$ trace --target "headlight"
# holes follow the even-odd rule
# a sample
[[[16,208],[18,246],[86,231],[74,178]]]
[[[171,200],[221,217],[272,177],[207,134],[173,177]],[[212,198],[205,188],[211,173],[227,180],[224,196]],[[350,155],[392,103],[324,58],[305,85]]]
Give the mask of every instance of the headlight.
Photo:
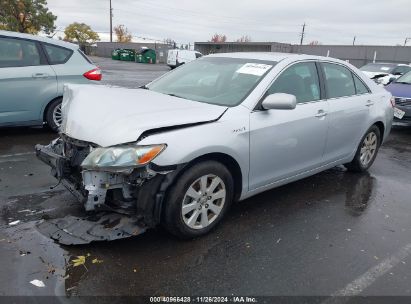
[[[167,147],[163,143],[162,145],[140,146],[133,146],[131,145],[106,148],[98,148],[92,151],[81,164],[82,167],[86,169],[119,169],[142,166],[150,162],[162,152]]]

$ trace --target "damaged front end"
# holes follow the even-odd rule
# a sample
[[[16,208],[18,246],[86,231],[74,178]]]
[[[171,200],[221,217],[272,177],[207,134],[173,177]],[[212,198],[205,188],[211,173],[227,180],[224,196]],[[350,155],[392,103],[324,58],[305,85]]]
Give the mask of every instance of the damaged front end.
[[[35,149],[38,158],[50,166],[52,175],[62,184],[83,204],[86,211],[91,212],[108,211],[133,217],[143,230],[155,226],[160,221],[163,198],[167,189],[180,169],[180,166],[161,167],[150,162],[165,149],[166,145],[146,146],[128,145],[105,148],[101,148],[92,143],[76,140],[63,134],[47,146],[36,145]]]

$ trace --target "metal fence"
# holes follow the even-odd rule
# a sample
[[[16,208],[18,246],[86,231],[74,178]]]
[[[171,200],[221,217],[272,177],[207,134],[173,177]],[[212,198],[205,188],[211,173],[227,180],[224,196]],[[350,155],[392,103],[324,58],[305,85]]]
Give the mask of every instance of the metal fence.
[[[339,45],[295,45],[272,42],[229,42],[223,43],[201,42],[195,42],[195,49],[205,54],[228,52],[280,52],[297,53],[313,55],[328,56],[348,61],[355,66],[360,67],[370,62],[385,62],[402,63],[411,64],[411,46],[361,46]]]
[[[407,46],[358,46],[336,45],[320,45],[316,46],[304,45],[293,45],[292,53],[300,53],[313,55],[328,56],[337,58],[348,61],[355,66],[360,67],[366,64],[374,61],[377,62],[385,62],[402,63],[411,64],[411,47]]]
[[[196,51],[198,51],[206,55],[214,53],[219,53],[242,52],[291,52],[291,45],[282,43],[272,42],[245,42],[247,43],[237,42],[214,43],[206,42],[196,42],[194,47]]]

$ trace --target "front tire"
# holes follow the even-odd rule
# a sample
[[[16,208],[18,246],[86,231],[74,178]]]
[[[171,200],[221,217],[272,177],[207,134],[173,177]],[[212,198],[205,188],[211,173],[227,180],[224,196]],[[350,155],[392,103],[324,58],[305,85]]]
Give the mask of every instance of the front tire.
[[[378,152],[378,150],[381,144],[381,134],[379,128],[374,124],[366,133],[363,137],[358,147],[354,158],[352,162],[345,165],[345,166],[349,171],[358,172],[363,172],[368,170],[374,162]]]
[[[61,127],[62,119],[62,111],[61,107],[62,103],[62,98],[59,98],[55,100],[48,106],[46,114],[46,122],[49,128],[53,130],[54,132],[58,132],[60,125]]]
[[[233,179],[230,173],[226,167],[220,163],[215,161],[206,161],[195,165],[182,174],[174,185],[169,191],[165,205],[163,224],[168,231],[178,237],[186,239],[204,235],[211,231],[222,219],[232,202],[234,186]]]

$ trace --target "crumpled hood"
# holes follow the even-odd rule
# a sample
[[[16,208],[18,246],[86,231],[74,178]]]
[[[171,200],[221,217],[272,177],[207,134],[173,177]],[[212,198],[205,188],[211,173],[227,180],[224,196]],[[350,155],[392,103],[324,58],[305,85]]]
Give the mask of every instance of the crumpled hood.
[[[143,89],[133,89],[115,88],[97,85],[65,85],[62,108],[63,112],[63,122],[60,130],[68,136],[80,140],[94,143],[104,147],[136,141],[143,132],[148,130],[210,121],[218,119],[228,107],[214,105],[192,101],[170,96]]]

